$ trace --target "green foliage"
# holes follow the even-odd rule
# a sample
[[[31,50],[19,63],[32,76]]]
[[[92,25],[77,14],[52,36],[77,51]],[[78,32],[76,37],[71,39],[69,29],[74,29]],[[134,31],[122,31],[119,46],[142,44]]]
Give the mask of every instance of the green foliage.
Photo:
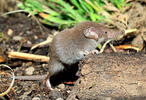
[[[44,6],[40,3],[38,2],[40,1],[34,0],[25,0],[24,3],[22,3],[18,4],[18,8],[19,6],[20,8],[29,12],[33,15],[38,14],[38,12],[43,12],[43,8],[41,7]]]
[[[122,5],[124,4],[125,0],[109,0],[110,2],[114,4],[117,8],[121,9]]]
[[[61,26],[70,27],[70,26],[80,22],[82,21],[89,20],[94,21],[99,23],[103,21],[105,22],[109,22],[110,20],[110,18],[104,14],[101,13],[111,14],[111,12],[107,12],[109,11],[103,8],[103,7],[105,4],[104,0],[71,0],[67,2],[66,0],[24,0],[24,3],[19,4],[18,7],[21,9],[25,10],[31,14],[31,15],[35,15],[41,13],[43,13],[47,15],[47,17],[45,16],[40,16],[43,17],[43,22],[46,24],[53,26]],[[120,10],[124,5],[125,0],[108,0],[110,4],[111,2],[116,8]],[[103,11],[104,9],[104,13]]]

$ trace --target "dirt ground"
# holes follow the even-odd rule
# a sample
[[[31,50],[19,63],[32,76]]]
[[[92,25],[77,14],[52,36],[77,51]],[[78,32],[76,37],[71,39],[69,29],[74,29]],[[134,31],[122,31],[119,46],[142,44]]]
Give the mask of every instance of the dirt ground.
[[[47,69],[48,64],[47,63],[43,63],[32,61],[23,60],[17,59],[8,59],[6,53],[9,51],[18,51],[28,53],[43,55],[45,55],[45,56],[49,54],[48,50],[50,46],[38,48],[31,51],[30,49],[34,44],[39,43],[45,40],[49,34],[51,34],[57,29],[43,25],[38,24],[34,18],[30,18],[25,14],[15,13],[17,14],[12,14],[5,17],[0,16],[0,56],[4,57],[6,61],[2,63],[11,66],[15,73],[15,75],[39,75],[46,74],[48,67]],[[48,92],[45,88],[42,83],[42,81],[24,81],[16,80],[14,85],[13,88],[9,94],[1,98],[0,99],[5,100],[57,100],[63,100],[67,99],[68,96],[72,96],[72,92],[76,93],[78,90],[75,89],[74,85],[68,85],[64,83],[59,82],[60,84],[54,87],[54,91]],[[129,16],[127,20],[128,20],[128,24],[126,28],[136,28],[138,31],[134,33],[133,34],[132,38],[126,37],[123,41],[118,43],[124,44],[129,43],[134,39],[136,40],[136,45],[138,45],[142,43],[143,48],[142,53],[146,54],[146,45],[145,47],[146,39],[146,4],[145,0],[136,0],[132,3],[131,7],[123,14],[127,14]],[[130,49],[122,51],[122,52],[127,53],[136,53],[136,51],[134,50],[128,50]],[[1,86],[1,88],[0,92],[3,92],[8,85],[4,86]],[[99,100],[117,100],[115,99],[103,98],[99,98]],[[73,79],[67,79],[68,81],[77,79],[75,75],[74,74]],[[124,28],[121,24],[117,22],[116,24],[119,25],[120,28]],[[82,70],[77,68],[73,69],[79,71],[78,74]],[[74,99],[78,100],[81,95],[77,97]],[[139,100],[145,100],[146,98],[142,98]],[[130,100],[129,99],[125,98],[127,99],[119,99],[122,100]],[[4,12],[8,10],[3,10],[0,12]],[[5,69],[1,69],[1,70],[5,70],[7,72],[9,71]],[[81,75],[79,79],[83,78]],[[75,83],[76,87],[78,83]],[[143,63],[145,59],[146,58],[144,58]],[[92,57],[94,56],[89,56]]]

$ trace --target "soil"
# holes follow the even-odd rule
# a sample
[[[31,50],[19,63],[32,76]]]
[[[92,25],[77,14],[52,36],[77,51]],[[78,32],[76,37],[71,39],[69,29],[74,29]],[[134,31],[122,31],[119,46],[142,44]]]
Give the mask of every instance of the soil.
[[[38,48],[32,51],[30,49],[34,44],[39,43],[45,40],[49,34],[51,34],[54,32],[55,28],[39,24],[37,22],[34,17],[30,18],[25,14],[19,13],[20,14],[15,13],[17,14],[12,14],[5,17],[0,16],[0,56],[4,57],[6,61],[2,63],[11,66],[15,73],[15,75],[39,75],[46,74],[47,72],[47,68],[48,64],[47,63],[43,63],[18,59],[9,59],[6,54],[9,51],[18,51],[28,53],[43,55],[48,55],[49,51],[48,53],[49,46],[45,47]],[[24,81],[16,80],[14,85],[13,88],[9,94],[0,99],[5,100],[54,100],[59,99],[57,100],[67,99],[67,97],[72,95],[71,93],[72,89],[74,93],[78,92],[78,90],[76,90],[76,85],[78,84],[78,80],[75,86],[73,85],[69,85],[62,83],[54,87],[54,91],[48,92],[46,88],[43,86],[42,81]],[[131,6],[125,13],[129,14],[128,23],[128,28],[137,28],[138,30],[139,31],[134,33],[134,37],[135,37],[140,34],[142,37],[144,41],[144,46],[142,51],[140,52],[146,53],[146,49],[145,45],[146,39],[146,11],[145,13],[146,8],[146,4],[145,0],[136,0],[134,1],[133,1]],[[127,36],[123,42],[122,40],[122,44],[131,41]],[[129,52],[136,53],[134,50],[125,50],[124,52],[129,54]],[[102,97],[98,99],[101,100],[116,100]],[[82,93],[81,95],[75,98],[74,99],[78,100],[80,96],[84,95]],[[140,100],[145,100],[146,98],[142,97],[141,98]],[[96,63],[94,63],[92,59],[91,61],[91,65]],[[7,72],[9,72],[9,70],[3,69],[1,69]],[[94,59],[94,56],[88,56],[90,59],[90,57]],[[80,69],[78,73],[80,73],[82,69]],[[124,100],[130,100],[129,99],[125,98],[127,99],[121,99]],[[1,92],[3,91],[3,87],[0,91]],[[81,75],[79,79],[83,78]],[[125,40],[128,38],[130,40]],[[79,88],[83,90],[82,88],[78,87]],[[81,84],[84,84],[84,80],[83,83]],[[86,70],[89,71],[89,69]]]

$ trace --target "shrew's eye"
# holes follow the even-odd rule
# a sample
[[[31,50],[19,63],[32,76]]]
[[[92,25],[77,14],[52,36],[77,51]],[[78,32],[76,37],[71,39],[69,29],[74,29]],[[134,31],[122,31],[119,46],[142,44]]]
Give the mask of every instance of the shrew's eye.
[[[107,34],[109,32],[106,31],[103,33]]]

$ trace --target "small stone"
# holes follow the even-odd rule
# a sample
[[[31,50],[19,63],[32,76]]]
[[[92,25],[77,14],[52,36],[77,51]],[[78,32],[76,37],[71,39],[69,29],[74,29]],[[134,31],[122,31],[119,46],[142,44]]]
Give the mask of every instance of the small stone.
[[[65,100],[62,98],[58,98],[55,100]]]
[[[26,93],[25,91],[23,95],[27,96],[27,95],[31,93],[31,91],[26,91]],[[27,90],[28,90],[28,89],[27,88]]]
[[[26,31],[26,34],[31,35],[33,33],[30,31]]]
[[[35,35],[34,38],[35,39],[37,40],[38,38],[39,37]]]
[[[32,100],[40,100],[40,98],[39,97],[36,97],[32,98]]]
[[[28,40],[27,43],[28,44],[32,44],[32,42]]]
[[[37,89],[35,88],[39,85],[37,84],[32,84],[32,89]]]
[[[65,85],[64,84],[60,84],[59,86],[58,84],[58,88],[63,89],[65,88]]]
[[[22,39],[22,37],[20,36],[15,36],[14,35],[13,40],[17,41],[21,41]]]
[[[27,75],[32,75],[35,69],[32,67],[30,67],[25,70],[25,71]]]
[[[54,90],[56,91],[60,91],[62,90],[57,87],[55,87]]]
[[[71,91],[69,90],[67,90],[68,95]]]
[[[13,32],[12,28],[11,30],[10,28],[7,33],[9,36],[12,36]]]
[[[26,62],[24,66],[28,66],[28,67],[32,65],[32,62],[27,62],[27,64]]]
[[[42,67],[44,67],[48,66],[48,64],[42,64]]]

